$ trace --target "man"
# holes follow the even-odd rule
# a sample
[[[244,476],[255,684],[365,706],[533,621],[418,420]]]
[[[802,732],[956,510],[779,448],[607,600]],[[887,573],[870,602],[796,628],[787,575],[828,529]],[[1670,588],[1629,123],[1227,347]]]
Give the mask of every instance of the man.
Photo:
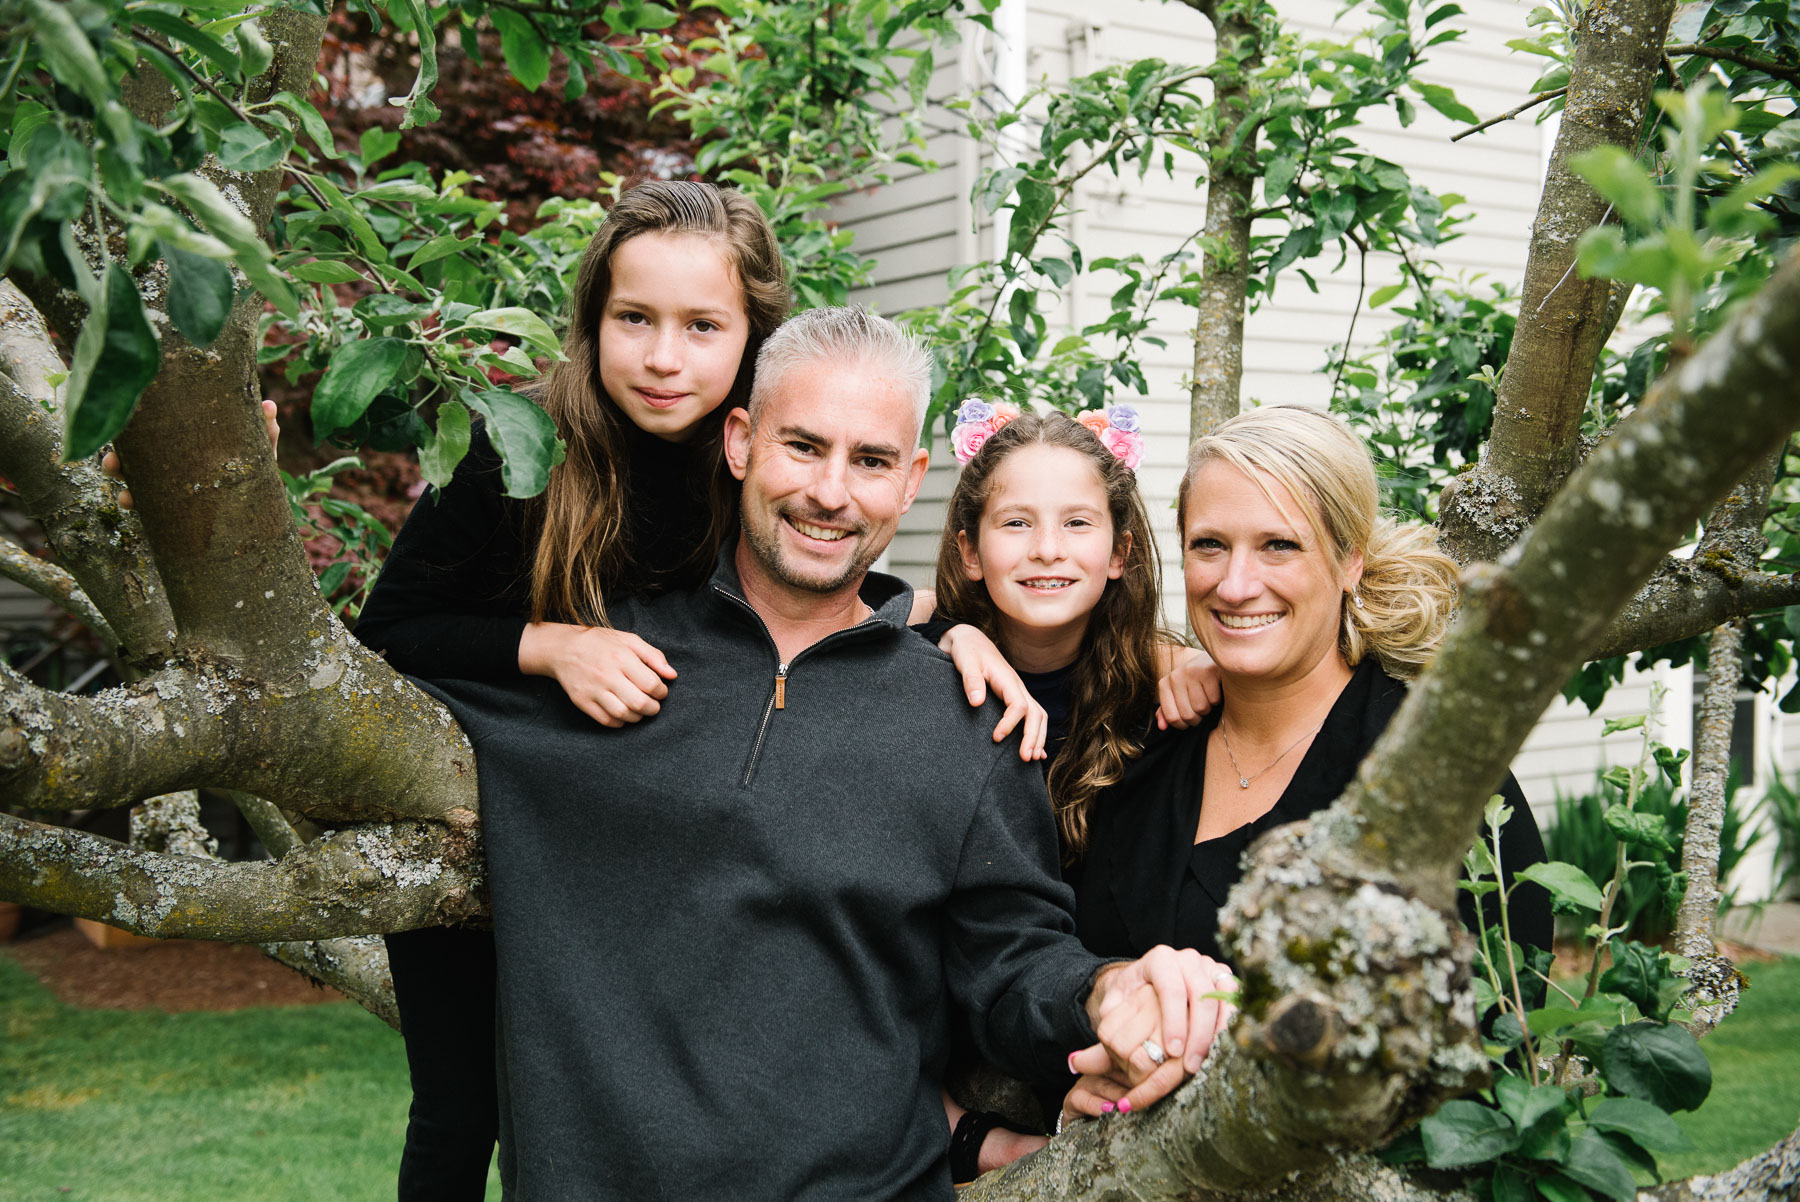
[[[726,463],[743,484],[741,536],[702,591],[619,606],[614,618],[662,650],[679,674],[659,717],[622,729],[601,728],[576,710],[552,681],[505,689],[459,682],[442,690],[478,748],[498,954],[502,1095],[501,1173],[509,1197],[525,1199],[947,1199],[947,1129],[939,1091],[953,1007],[968,1014],[983,1053],[1021,1077],[1119,1066],[1140,1105],[1167,1092],[1199,1064],[1218,1022],[1211,975],[1198,957],[1162,949],[1134,964],[1102,965],[1075,942],[1040,773],[990,736],[994,714],[969,708],[947,658],[905,628],[911,590],[870,570],[918,490],[927,460],[918,446],[930,361],[892,324],[852,309],[803,313],[764,344],[750,407],[726,418]]]

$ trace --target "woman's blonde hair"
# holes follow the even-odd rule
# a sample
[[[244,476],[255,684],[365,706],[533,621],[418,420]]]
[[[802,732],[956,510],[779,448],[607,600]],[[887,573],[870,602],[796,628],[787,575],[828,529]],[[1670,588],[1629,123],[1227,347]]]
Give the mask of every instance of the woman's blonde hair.
[[[1092,462],[1102,484],[1113,529],[1113,549],[1125,548],[1122,577],[1108,581],[1092,612],[1070,678],[1069,730],[1047,779],[1066,862],[1075,863],[1086,850],[1089,810],[1097,793],[1121,779],[1126,762],[1142,753],[1142,739],[1156,702],[1156,643],[1162,634],[1159,625],[1160,572],[1147,514],[1132,470],[1103,445],[1092,431],[1061,412],[1021,414],[992,435],[963,469],[951,497],[937,561],[936,614],[942,619],[974,625],[1005,650],[997,611],[985,583],[968,579],[957,535],[961,533],[972,548],[979,545],[980,527],[998,467],[1014,452],[1028,445],[1060,446],[1077,452]]]
[[[1377,473],[1366,447],[1346,426],[1326,413],[1294,405],[1255,408],[1224,422],[1192,445],[1179,493],[1177,526],[1184,544],[1189,495],[1201,467],[1217,460],[1231,465],[1259,484],[1278,508],[1282,506],[1259,472],[1309,508],[1306,522],[1330,546],[1339,572],[1356,551],[1362,553],[1363,573],[1354,593],[1347,593],[1342,604],[1338,649],[1353,668],[1371,653],[1389,675],[1405,679],[1417,676],[1436,654],[1458,600],[1458,569],[1455,561],[1438,549],[1435,529],[1414,524],[1399,524],[1379,513]]]
[[[624,458],[629,450],[629,421],[605,393],[600,376],[598,326],[610,292],[612,255],[627,240],[646,233],[692,234],[714,240],[742,294],[750,331],[737,377],[727,398],[693,431],[695,488],[706,492],[710,514],[707,532],[682,560],[677,576],[697,584],[711,569],[722,541],[736,528],[735,485],[722,465],[724,417],[732,408],[747,405],[758,350],[786,316],[791,298],[778,241],[757,203],[741,193],[701,182],[650,180],[623,192],[586,250],[569,303],[569,325],[561,348],[566,360],[554,365],[536,396],[567,445],[567,460],[555,469],[533,512],[539,528],[531,571],[531,619],[606,624],[606,595],[616,589],[642,586],[642,566],[633,563]]]

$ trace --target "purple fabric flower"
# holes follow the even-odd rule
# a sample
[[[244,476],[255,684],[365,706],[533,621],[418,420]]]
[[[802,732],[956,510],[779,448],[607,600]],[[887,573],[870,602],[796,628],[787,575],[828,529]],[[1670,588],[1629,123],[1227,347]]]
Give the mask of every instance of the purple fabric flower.
[[[957,411],[957,423],[982,423],[992,419],[995,411],[993,405],[980,399],[971,398],[964,401]]]
[[[1137,433],[1140,429],[1140,421],[1138,413],[1134,407],[1120,404],[1107,408],[1106,415],[1112,428],[1123,433]]]

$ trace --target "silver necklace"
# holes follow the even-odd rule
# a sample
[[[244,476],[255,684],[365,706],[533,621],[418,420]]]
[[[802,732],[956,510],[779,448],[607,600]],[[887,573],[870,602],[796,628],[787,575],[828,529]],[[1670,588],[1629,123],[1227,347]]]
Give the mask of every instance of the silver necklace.
[[[1240,788],[1247,790],[1254,781],[1268,772],[1303,741],[1313,736],[1322,728],[1323,722],[1303,734],[1281,752],[1265,767],[1253,774],[1246,776],[1236,758],[1222,720],[1218,728],[1226,747],[1228,756],[1238,777]]]

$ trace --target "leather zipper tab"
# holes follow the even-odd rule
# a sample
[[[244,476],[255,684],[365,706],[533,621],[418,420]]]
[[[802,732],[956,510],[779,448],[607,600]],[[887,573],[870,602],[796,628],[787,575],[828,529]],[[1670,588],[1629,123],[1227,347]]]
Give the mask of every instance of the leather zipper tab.
[[[788,665],[784,663],[778,665],[775,680],[775,695],[774,708],[780,710],[785,708],[785,689]]]

